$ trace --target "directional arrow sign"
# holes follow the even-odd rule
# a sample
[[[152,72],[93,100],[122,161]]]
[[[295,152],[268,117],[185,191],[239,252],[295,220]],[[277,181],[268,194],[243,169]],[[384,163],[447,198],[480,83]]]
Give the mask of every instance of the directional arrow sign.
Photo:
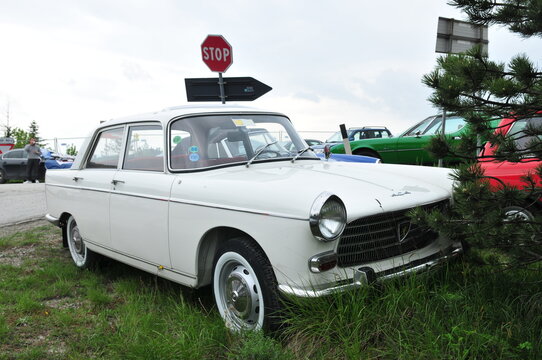
[[[223,78],[224,86],[225,101],[253,101],[273,89],[265,84],[251,77],[231,77],[229,78]],[[189,78],[185,79],[187,98],[188,102],[216,101],[221,101],[219,83],[219,78]]]

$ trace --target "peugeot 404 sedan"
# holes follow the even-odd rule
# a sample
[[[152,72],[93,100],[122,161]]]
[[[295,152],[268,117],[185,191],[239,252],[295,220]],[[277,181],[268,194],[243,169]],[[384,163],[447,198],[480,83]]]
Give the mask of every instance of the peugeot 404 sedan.
[[[100,254],[195,289],[211,284],[219,312],[230,329],[273,329],[279,325],[275,314],[280,308],[283,296],[315,297],[363,286],[371,282],[430,268],[461,252],[461,246],[434,232],[412,224],[406,212],[415,207],[446,208],[450,203],[452,184],[447,169],[398,165],[328,162],[317,157],[294,129],[288,117],[283,114],[227,105],[175,107],[152,113],[111,120],[101,124],[84,143],[71,168],[46,172],[47,219],[62,228],[64,245],[68,247],[75,265],[81,268],[89,267]],[[294,149],[286,149],[279,144],[281,137],[292,139]]]

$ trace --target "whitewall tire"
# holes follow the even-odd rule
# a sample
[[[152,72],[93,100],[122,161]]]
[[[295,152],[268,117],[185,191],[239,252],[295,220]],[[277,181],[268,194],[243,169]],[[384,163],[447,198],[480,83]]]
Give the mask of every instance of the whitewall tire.
[[[87,248],[81,235],[77,224],[73,216],[70,216],[66,224],[66,230],[68,247],[71,255],[72,259],[77,267],[82,268],[87,268],[93,264],[95,260],[95,255],[91,250]]]
[[[218,309],[228,328],[234,331],[247,330],[273,330],[278,326],[277,313],[280,307],[276,280],[271,265],[259,247],[245,239],[237,238],[230,240],[223,244],[216,255],[213,270],[213,292]]]

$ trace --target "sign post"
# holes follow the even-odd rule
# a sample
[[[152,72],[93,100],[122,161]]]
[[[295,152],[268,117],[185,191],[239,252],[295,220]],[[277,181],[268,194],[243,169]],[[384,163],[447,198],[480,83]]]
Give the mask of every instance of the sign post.
[[[253,101],[271,90],[271,87],[251,77],[227,77],[218,79],[222,79],[222,87],[217,88],[217,78],[186,78],[185,81],[187,100],[189,102],[220,101],[226,98],[231,101]]]
[[[204,63],[208,66],[211,71],[219,73],[219,77],[220,97],[223,105],[225,101],[224,83],[222,75],[231,65],[233,61],[232,54],[232,46],[220,35],[208,35],[201,45],[202,57]]]

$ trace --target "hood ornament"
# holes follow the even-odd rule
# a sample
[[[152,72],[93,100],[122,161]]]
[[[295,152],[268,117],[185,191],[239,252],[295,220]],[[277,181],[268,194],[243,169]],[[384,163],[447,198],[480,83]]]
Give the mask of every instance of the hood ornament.
[[[396,193],[394,193],[390,196],[392,197],[402,196],[410,194],[412,194],[408,191],[400,191]]]

